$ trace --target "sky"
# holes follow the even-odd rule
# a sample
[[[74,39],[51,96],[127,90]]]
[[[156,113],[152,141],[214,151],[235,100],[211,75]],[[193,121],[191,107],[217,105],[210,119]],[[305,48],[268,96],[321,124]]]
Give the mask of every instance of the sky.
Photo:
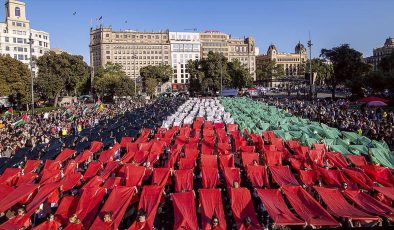
[[[295,45],[300,41],[306,46],[310,31],[312,43],[312,57],[318,57],[322,48],[331,48],[347,42],[353,48],[363,53],[365,57],[371,55],[373,48],[382,46],[388,36],[394,37],[394,0],[237,0],[102,0],[24,0],[27,5],[27,15],[33,29],[50,32],[51,48],[60,48],[73,54],[83,55],[85,59],[89,64],[89,31],[91,26],[97,26],[96,18],[103,16],[102,22],[104,26],[111,26],[115,30],[131,29],[141,31],[158,31],[168,29],[172,31],[188,31],[195,28],[199,31],[216,30],[228,33],[235,37],[253,36],[256,40],[256,45],[264,55],[270,44],[275,44],[279,52],[294,52]],[[0,14],[5,18],[4,7],[0,7]]]

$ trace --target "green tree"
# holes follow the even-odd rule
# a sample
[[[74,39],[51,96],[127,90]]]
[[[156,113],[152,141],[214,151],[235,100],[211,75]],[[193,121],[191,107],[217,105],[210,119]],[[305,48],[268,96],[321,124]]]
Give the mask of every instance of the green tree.
[[[277,65],[275,61],[268,59],[263,61],[262,61],[260,65],[256,66],[256,76],[257,80],[269,80],[275,77],[285,76],[284,75],[285,73],[284,72],[283,65],[278,64]]]
[[[157,86],[161,84],[165,83],[169,81],[173,74],[173,71],[171,66],[167,65],[161,65],[155,66],[149,65],[140,69],[140,74],[142,78],[142,81],[146,91],[147,91],[149,95],[153,95]]]
[[[329,64],[325,63],[323,59],[315,58],[313,59],[312,60],[312,71],[317,75],[315,80],[315,84],[320,85],[329,81],[331,78],[333,70],[333,66]],[[310,66],[309,64],[310,60],[308,60],[306,64],[306,72],[309,73],[310,71]]]
[[[13,58],[8,55],[0,55],[0,96],[9,96],[10,101],[15,104],[20,108],[24,105],[30,103],[31,97],[31,77],[30,72],[28,66],[17,60]]]
[[[351,84],[351,82],[358,82],[359,79],[367,74],[371,71],[372,67],[364,62],[362,58],[362,53],[352,49],[348,44],[344,44],[337,47],[330,49],[321,49],[321,57],[330,60],[333,66],[333,73],[331,79],[332,93],[332,97],[335,98],[336,87],[338,84],[345,83],[349,84],[353,92],[360,91],[356,88],[360,87],[359,84]]]
[[[379,70],[385,73],[385,74],[394,75],[394,52],[391,53],[391,54],[385,57],[383,57],[378,65]]]
[[[219,91],[221,87],[221,83],[223,83],[223,86],[229,86],[233,87],[242,88],[251,84],[251,77],[248,70],[237,60],[233,62],[228,62],[227,58],[223,54],[210,52],[209,51],[207,59],[196,60],[194,61],[190,60],[188,63],[187,70],[190,76],[189,90],[192,92],[215,92]]]
[[[71,55],[67,53],[56,54],[55,52],[47,52],[36,60],[36,63],[38,67],[38,75],[37,82],[39,82],[39,86],[38,88],[39,94],[42,99],[54,99],[54,104],[56,107],[59,96],[63,95],[72,96],[77,96],[89,90],[80,86],[86,86],[87,79],[89,78],[89,66],[83,61],[83,57],[78,55]]]
[[[251,76],[249,71],[245,68],[242,65],[240,61],[236,59],[232,62],[228,63],[228,72],[231,78],[231,86],[240,90],[245,87],[248,87],[252,85],[253,80]]]
[[[108,97],[112,99],[115,96],[121,97],[122,96],[134,96],[134,82],[131,78],[127,77],[125,73],[122,69],[122,66],[118,64],[107,63],[105,67],[98,68],[97,72],[94,79],[94,88],[97,94],[101,97]]]

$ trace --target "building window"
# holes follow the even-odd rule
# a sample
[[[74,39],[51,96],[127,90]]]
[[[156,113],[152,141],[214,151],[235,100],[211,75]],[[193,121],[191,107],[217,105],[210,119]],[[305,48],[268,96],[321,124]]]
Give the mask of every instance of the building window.
[[[9,42],[9,37],[5,37],[5,42]]]
[[[6,46],[6,51],[10,51],[10,50],[9,46]]]
[[[15,15],[16,17],[20,17],[21,13],[20,14],[20,9],[21,8],[17,7],[15,9]]]

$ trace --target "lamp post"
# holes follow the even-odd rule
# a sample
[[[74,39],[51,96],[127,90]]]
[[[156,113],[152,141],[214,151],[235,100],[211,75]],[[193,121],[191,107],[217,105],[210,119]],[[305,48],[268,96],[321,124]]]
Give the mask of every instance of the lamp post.
[[[135,96],[134,94],[135,98],[137,95],[137,88],[136,83],[137,85],[136,69],[136,61],[137,55],[133,53],[132,60],[133,58],[133,62],[134,76],[134,90]]]
[[[31,97],[32,115],[34,115],[34,78],[33,65],[32,44],[33,44],[32,33],[30,32],[29,40],[30,56],[30,64],[31,82]]]
[[[309,64],[310,71],[309,75],[310,74],[309,78],[310,82],[310,96],[312,100],[313,98],[313,83],[312,68],[312,64],[311,49],[313,44],[312,43],[310,37],[310,33],[309,36],[309,40],[307,44],[309,49],[309,57],[310,55]]]
[[[220,96],[221,96],[223,92],[222,93],[223,87],[223,74],[222,67],[222,63],[221,54],[220,56],[220,60],[219,58],[220,62],[220,79],[221,77],[220,81],[221,79],[220,90]]]

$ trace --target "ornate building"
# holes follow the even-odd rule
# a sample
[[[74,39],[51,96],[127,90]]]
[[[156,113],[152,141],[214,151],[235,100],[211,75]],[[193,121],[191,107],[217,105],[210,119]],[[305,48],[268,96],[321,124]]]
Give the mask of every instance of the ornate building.
[[[285,76],[300,76],[304,75],[305,70],[304,66],[307,60],[307,53],[306,49],[303,44],[299,42],[295,47],[295,53],[282,53],[278,52],[278,50],[274,44],[270,45],[267,51],[267,55],[258,55],[256,58],[256,65],[258,69],[262,62],[269,60],[276,62],[277,65],[283,66]]]
[[[0,54],[8,55],[28,65],[30,61],[30,52],[34,57],[39,57],[41,56],[50,49],[50,44],[49,33],[42,31],[35,30],[30,27],[30,22],[26,16],[26,6],[24,2],[16,0],[6,0],[5,7],[6,19],[4,23],[0,23]],[[30,44],[29,39],[32,38],[32,48],[30,51]]]
[[[394,52],[394,38],[389,37],[386,40],[383,47],[375,48],[373,50],[373,56],[365,58],[365,61],[370,64],[373,65],[373,70],[377,70],[378,68],[378,66],[382,58],[389,55]]]

